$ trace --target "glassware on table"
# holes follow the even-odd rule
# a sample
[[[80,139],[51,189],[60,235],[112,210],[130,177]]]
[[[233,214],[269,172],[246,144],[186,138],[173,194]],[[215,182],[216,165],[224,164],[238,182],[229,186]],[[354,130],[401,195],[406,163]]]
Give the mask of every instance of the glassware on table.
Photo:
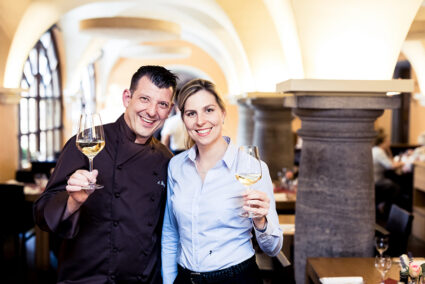
[[[375,246],[377,250],[378,251],[380,256],[382,257],[384,252],[388,249],[389,244],[388,241],[388,237],[375,237]]]
[[[236,179],[248,190],[252,190],[250,186],[251,186],[261,179],[262,175],[261,167],[261,163],[259,155],[258,147],[250,145],[248,146],[239,146],[238,153],[236,163]],[[252,218],[256,216],[250,212],[242,211],[239,215],[243,217]]]
[[[384,284],[385,282],[385,277],[386,273],[390,270],[392,263],[392,261],[390,257],[388,256],[376,256],[375,259],[375,268],[380,272],[381,276],[381,281],[380,283]]]
[[[104,132],[100,116],[99,114],[82,114],[80,118],[79,128],[78,133],[76,139],[76,143],[77,147],[82,153],[88,157],[89,161],[89,171],[92,172],[93,168],[93,160],[98,153],[103,149],[105,145]],[[103,188],[103,185],[93,184],[95,183],[90,183],[88,186],[83,188],[84,189],[92,190],[96,189]]]
[[[34,175],[34,180],[37,186],[40,191],[44,191],[45,188],[47,184],[48,180],[46,174],[42,173],[37,173],[35,174]]]

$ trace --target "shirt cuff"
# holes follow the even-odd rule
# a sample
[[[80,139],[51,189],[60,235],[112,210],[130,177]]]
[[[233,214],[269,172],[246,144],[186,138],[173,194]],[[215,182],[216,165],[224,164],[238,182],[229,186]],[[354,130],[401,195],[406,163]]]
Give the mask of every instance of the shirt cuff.
[[[268,222],[266,217],[266,220],[265,225],[263,229],[259,229],[256,227],[254,222],[253,221],[253,225],[256,231],[258,231],[260,233],[265,233],[267,229],[268,225]]]

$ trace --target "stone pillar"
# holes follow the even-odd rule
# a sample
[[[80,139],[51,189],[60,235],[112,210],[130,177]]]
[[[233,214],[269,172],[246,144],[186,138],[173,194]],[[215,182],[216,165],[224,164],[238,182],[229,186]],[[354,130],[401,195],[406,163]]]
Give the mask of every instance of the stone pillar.
[[[237,141],[238,145],[253,145],[253,137],[254,121],[253,117],[254,113],[253,109],[247,104],[247,98],[242,98],[237,100],[238,106],[238,126]]]
[[[266,162],[269,168],[271,178],[275,180],[277,177],[277,172],[281,170],[283,167],[292,168],[294,164],[294,138],[291,127],[292,115],[292,109],[283,106],[283,97],[259,97],[257,98],[251,98],[250,103],[255,112],[254,117],[254,127],[253,144],[258,146],[260,151],[261,159]]]
[[[385,81],[302,80],[289,80],[278,85],[278,91],[294,93],[293,97],[286,98],[284,104],[294,108],[294,114],[300,117],[302,126],[298,133],[303,140],[296,205],[295,254],[295,277],[297,283],[305,283],[305,267],[307,257],[363,257],[372,256],[375,220],[373,166],[371,153],[372,141],[375,136],[374,121],[383,113],[383,109],[397,107],[399,103],[396,97],[389,97],[384,94],[390,91],[401,91],[412,88],[411,83],[403,80]]]

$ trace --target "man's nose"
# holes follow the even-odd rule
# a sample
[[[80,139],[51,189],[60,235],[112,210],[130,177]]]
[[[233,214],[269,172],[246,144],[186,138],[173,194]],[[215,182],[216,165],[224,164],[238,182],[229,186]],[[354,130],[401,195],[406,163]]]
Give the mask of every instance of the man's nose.
[[[156,109],[155,104],[150,103],[147,107],[146,110],[147,114],[151,117],[154,117],[156,113]]]

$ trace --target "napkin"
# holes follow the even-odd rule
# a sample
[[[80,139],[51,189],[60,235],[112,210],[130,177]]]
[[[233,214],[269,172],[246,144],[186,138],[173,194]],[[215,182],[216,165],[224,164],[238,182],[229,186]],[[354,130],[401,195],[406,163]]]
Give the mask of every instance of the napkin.
[[[322,277],[324,278],[320,278],[321,283],[326,284],[363,284],[364,282],[362,277]]]

